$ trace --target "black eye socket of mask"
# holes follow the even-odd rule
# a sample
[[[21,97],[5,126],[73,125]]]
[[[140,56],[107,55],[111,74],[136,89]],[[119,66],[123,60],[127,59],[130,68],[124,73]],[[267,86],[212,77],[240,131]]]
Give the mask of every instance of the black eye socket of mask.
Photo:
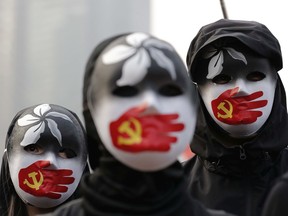
[[[225,84],[231,81],[232,79],[233,78],[229,75],[225,74],[220,74],[216,76],[212,79],[213,84],[214,83],[217,84]]]
[[[73,158],[77,156],[77,153],[73,150],[69,148],[61,148],[58,153],[59,156],[63,158],[68,159]]]
[[[138,95],[139,91],[137,88],[138,87],[130,86],[121,86],[123,87],[118,87],[113,90],[112,93],[113,95],[123,97],[132,97]],[[168,84],[161,86],[158,90],[159,93],[164,96],[177,96],[183,94],[183,92],[182,88],[174,84]]]
[[[261,81],[261,80],[265,79],[266,75],[264,73],[256,71],[252,72],[250,72],[246,77],[247,80],[255,82],[257,81]]]
[[[37,155],[41,155],[41,154],[45,153],[46,150],[44,146],[37,144],[32,144],[25,146],[24,149],[27,152],[31,154]],[[73,158],[77,156],[77,153],[73,150],[70,148],[64,148],[62,147],[58,149],[58,156],[65,159]]]
[[[256,71],[252,72],[251,71],[248,75],[247,73],[246,79],[249,81],[255,82],[260,81],[264,79],[265,79],[266,75],[264,73]],[[212,80],[213,83],[218,84],[224,84],[228,83],[233,79],[230,75],[224,74],[220,74],[216,76],[215,76]]]
[[[159,93],[164,96],[177,96],[183,94],[183,92],[182,88],[181,88],[178,86],[174,84],[168,84],[163,86],[159,89]]]
[[[117,88],[113,89],[112,94],[116,96],[125,97],[129,97],[136,96],[139,92],[139,90],[134,86],[123,86],[119,87],[115,87]]]
[[[43,147],[37,144],[31,144],[24,147],[24,149],[25,151],[32,154],[39,155],[43,153],[44,151]]]

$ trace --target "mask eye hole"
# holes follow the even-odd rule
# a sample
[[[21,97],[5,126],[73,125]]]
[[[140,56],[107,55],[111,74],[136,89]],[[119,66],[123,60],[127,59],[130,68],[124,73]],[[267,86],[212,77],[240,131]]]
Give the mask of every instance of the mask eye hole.
[[[44,149],[39,145],[35,144],[31,144],[24,147],[24,149],[25,151],[32,154],[39,155],[43,153],[44,151]]]
[[[138,89],[136,87],[130,86],[121,86],[123,87],[118,87],[113,90],[112,93],[114,95],[122,97],[130,97],[134,96],[138,94]]]
[[[218,84],[225,84],[231,81],[232,79],[232,77],[228,75],[224,74],[220,74],[216,76],[212,79],[212,81],[213,83]]]
[[[263,80],[266,76],[264,73],[256,71],[252,72],[250,72],[246,77],[247,80],[255,82]]]
[[[163,86],[159,89],[159,93],[164,96],[177,96],[183,94],[183,90],[178,86],[173,84],[168,84]]]
[[[63,148],[59,150],[59,156],[65,159],[73,158],[77,156],[77,154],[71,149],[67,148]]]

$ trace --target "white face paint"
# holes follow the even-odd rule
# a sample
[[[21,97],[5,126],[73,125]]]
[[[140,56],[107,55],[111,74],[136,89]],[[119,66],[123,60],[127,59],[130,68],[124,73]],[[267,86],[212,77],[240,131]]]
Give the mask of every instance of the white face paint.
[[[7,149],[8,161],[11,179],[18,195],[24,202],[40,208],[51,208],[59,205],[69,198],[75,191],[78,185],[86,164],[87,153],[85,144],[84,135],[82,129],[78,123],[72,121],[72,115],[65,110],[56,111],[47,104],[42,104],[29,113],[20,117],[16,123],[10,137],[10,140]]]
[[[93,83],[88,96],[88,102],[90,111],[100,137],[107,150],[117,159],[129,167],[142,171],[154,171],[162,169],[170,165],[174,162],[190,143],[195,130],[197,102],[195,91],[186,74],[186,70],[178,55],[173,51],[173,59],[167,57],[164,50],[167,44],[151,38],[151,39],[143,38],[142,44],[153,42],[155,46],[151,46],[143,47],[131,44],[131,48],[127,46],[127,50],[123,49],[124,45],[115,44],[104,51],[104,64],[113,64],[109,54],[115,58],[114,53],[110,50],[117,50],[122,46],[122,53],[117,53],[119,57],[124,55],[125,52],[134,48],[134,54],[125,61],[123,69],[121,63],[114,67],[102,66],[99,62],[95,65],[94,74],[99,74],[103,71],[111,76],[108,80],[115,80],[116,85],[109,82]],[[118,74],[123,70],[119,79],[114,79],[120,75]],[[153,62],[157,63],[152,63],[151,56],[154,56]],[[141,59],[141,61],[134,61],[134,59]],[[133,77],[128,74],[133,72]],[[131,35],[134,36],[139,39],[137,35]],[[163,66],[163,62],[168,63]],[[170,53],[172,48],[169,47]]]
[[[245,56],[241,53],[237,53],[233,48],[226,48],[228,54],[225,55],[225,47],[224,51],[220,51],[217,55],[212,58],[208,67],[208,74],[205,81],[199,83],[199,88],[200,94],[209,113],[216,123],[225,130],[233,137],[239,138],[253,136],[262,127],[267,120],[271,112],[273,104],[277,78],[276,73],[267,59],[258,56],[254,56],[249,53]]]

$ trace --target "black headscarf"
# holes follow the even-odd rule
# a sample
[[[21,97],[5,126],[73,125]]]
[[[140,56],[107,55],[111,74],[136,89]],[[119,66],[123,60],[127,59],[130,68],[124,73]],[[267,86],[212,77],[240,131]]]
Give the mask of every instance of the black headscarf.
[[[86,129],[88,136],[88,142],[90,157],[89,156],[90,164],[94,171],[92,175],[86,176],[83,180],[81,185],[83,194],[83,206],[86,215],[107,215],[111,216],[116,215],[130,216],[143,215],[156,216],[195,215],[208,215],[208,213],[199,203],[192,200],[187,189],[187,184],[181,164],[177,162],[162,170],[153,172],[143,172],[135,170],[124,165],[113,157],[105,148],[96,130],[87,102],[87,92],[92,78],[95,63],[103,50],[112,42],[118,38],[129,34],[128,33],[115,36],[105,40],[94,49],[87,63],[84,80],[83,93],[83,113],[85,120]]]
[[[282,57],[280,45],[277,39],[270,31],[266,26],[262,24],[255,21],[233,20],[225,19],[221,19],[217,21],[209,24],[202,27],[192,41],[189,48],[187,55],[186,61],[188,68],[189,74],[192,80],[196,82],[196,76],[199,71],[195,71],[195,66],[197,57],[201,50],[208,45],[216,41],[220,41],[224,38],[225,45],[229,44],[229,39],[232,43],[236,40],[240,42],[244,45],[265,58],[270,59],[274,67],[278,72],[282,67]]]

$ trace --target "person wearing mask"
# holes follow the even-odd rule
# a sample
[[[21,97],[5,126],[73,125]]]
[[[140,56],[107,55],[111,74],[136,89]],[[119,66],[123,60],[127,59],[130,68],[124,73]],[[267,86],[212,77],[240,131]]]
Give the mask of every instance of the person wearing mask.
[[[7,134],[4,154],[2,159],[2,163],[0,181],[0,216],[31,216],[40,215],[52,211],[60,205],[72,199],[80,197],[77,188],[83,172],[87,169],[87,147],[85,130],[81,122],[75,113],[61,106],[53,104],[39,104],[28,107],[18,112],[13,119],[9,127]]]
[[[194,84],[188,79],[185,65],[175,50],[169,43],[142,32],[132,32],[108,38],[98,45],[92,53],[86,67],[83,89],[83,111],[88,139],[90,163],[95,171],[90,175],[86,175],[81,182],[82,198],[71,202],[57,209],[52,215],[105,216],[121,216],[145,216],[226,215],[223,211],[206,210],[198,201],[193,200],[187,189],[187,182],[182,165],[177,159],[191,141],[194,132],[198,102]],[[94,155],[100,155],[100,160],[93,160]]]
[[[188,72],[191,80],[197,84],[200,100],[197,124],[193,141],[190,145],[191,149],[196,155],[185,164],[185,171],[189,177],[189,189],[194,198],[201,202],[208,208],[221,209],[240,216],[259,216],[262,208],[266,190],[276,178],[282,174],[288,167],[288,152],[286,147],[288,143],[288,124],[285,89],[277,72],[282,69],[282,58],[279,42],[266,26],[254,21],[222,19],[202,27],[192,41],[187,54],[187,62]]]

